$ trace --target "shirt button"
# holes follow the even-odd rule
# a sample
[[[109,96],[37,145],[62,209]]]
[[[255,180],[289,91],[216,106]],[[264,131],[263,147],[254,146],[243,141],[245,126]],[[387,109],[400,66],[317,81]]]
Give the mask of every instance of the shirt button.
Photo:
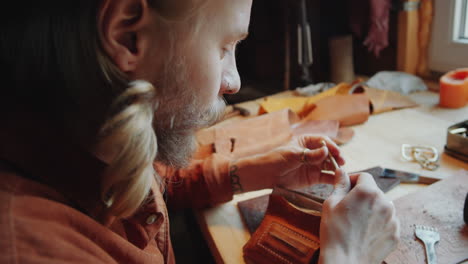
[[[150,225],[153,224],[156,220],[158,218],[156,214],[151,214],[146,220],[146,224]]]

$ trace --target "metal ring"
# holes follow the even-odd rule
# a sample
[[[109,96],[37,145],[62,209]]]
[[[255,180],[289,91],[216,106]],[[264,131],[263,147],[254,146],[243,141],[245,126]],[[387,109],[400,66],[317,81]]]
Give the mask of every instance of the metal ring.
[[[327,146],[326,141],[322,139],[320,142],[324,148],[325,147]]]
[[[310,150],[311,149],[305,148],[304,148],[302,152],[301,158],[301,162],[303,163],[307,163],[306,156],[306,152]]]

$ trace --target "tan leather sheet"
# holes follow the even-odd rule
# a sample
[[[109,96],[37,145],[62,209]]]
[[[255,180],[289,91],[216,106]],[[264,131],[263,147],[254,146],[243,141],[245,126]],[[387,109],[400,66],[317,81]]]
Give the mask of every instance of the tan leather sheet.
[[[260,107],[259,114],[276,111],[283,109],[289,108],[302,117],[309,115],[308,120],[340,120],[341,125],[352,125],[362,123],[367,121],[366,115],[379,113],[417,106],[417,104],[408,97],[396,92],[369,87],[358,80],[352,83],[342,83],[328,90],[317,95],[308,97],[302,96],[283,98],[274,98],[266,97]],[[363,98],[357,99],[349,95],[367,95],[368,102],[370,100],[370,111],[367,111],[365,102]]]
[[[340,122],[340,126],[347,126],[359,124],[366,122],[369,118],[370,112],[369,98],[364,94],[355,94],[351,95],[337,95],[326,97],[315,103],[316,105],[315,109],[310,112],[303,120],[336,120]]]
[[[299,118],[295,113],[287,109],[247,119],[241,120],[222,126],[216,126],[197,132],[197,139],[199,147],[194,157],[201,158],[206,157],[214,152],[235,158],[243,157],[256,154],[263,153],[287,143],[294,136],[299,136],[305,134],[327,136],[338,142],[343,143],[349,141],[353,136],[353,131],[349,129],[339,129],[339,122],[334,120],[298,122]]]
[[[353,94],[357,94],[362,93],[366,94],[370,100],[371,104],[371,114],[376,114],[384,112],[406,108],[415,107],[419,105],[413,101],[408,97],[399,93],[391,91],[378,89],[366,86],[359,86],[359,87],[351,91]]]

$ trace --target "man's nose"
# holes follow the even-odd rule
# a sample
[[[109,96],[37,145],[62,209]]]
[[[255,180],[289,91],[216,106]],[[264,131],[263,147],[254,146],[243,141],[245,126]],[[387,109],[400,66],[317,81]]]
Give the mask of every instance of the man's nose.
[[[226,75],[222,84],[221,90],[223,94],[234,94],[238,92],[239,92],[241,85],[240,77],[238,73],[237,69],[234,70]]]

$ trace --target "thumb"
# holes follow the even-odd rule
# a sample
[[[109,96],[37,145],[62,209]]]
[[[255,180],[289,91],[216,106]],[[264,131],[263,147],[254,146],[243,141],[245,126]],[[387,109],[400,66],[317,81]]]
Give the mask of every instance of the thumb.
[[[350,180],[350,179],[347,173],[345,172],[340,168],[335,171],[334,190],[331,195],[328,199],[331,206],[333,207],[338,203],[347,195],[350,190],[351,185]]]

